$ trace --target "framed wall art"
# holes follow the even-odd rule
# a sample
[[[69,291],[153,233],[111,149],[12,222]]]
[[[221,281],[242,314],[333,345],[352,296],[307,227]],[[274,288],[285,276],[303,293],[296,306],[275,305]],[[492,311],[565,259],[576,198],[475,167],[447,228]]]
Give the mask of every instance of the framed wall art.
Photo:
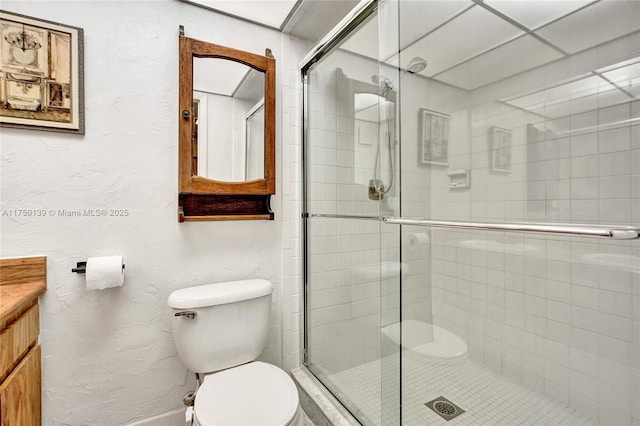
[[[511,173],[512,141],[512,131],[507,129],[491,126],[489,129],[489,170],[493,172]]]
[[[7,127],[17,127],[84,134],[83,42],[83,29],[4,11],[0,11],[0,125]]]
[[[448,115],[421,108],[419,111],[419,132],[420,164],[440,165],[444,166],[448,165],[448,150],[450,117]]]

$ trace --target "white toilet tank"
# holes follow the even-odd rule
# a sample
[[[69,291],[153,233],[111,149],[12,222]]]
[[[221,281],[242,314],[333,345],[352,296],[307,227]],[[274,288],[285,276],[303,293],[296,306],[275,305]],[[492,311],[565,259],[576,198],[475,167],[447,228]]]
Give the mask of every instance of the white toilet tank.
[[[179,357],[188,369],[197,373],[208,373],[232,367],[255,360],[265,348],[270,326],[272,283],[263,279],[247,280],[204,285],[176,290],[168,297],[168,304],[172,309],[172,321],[173,337]]]

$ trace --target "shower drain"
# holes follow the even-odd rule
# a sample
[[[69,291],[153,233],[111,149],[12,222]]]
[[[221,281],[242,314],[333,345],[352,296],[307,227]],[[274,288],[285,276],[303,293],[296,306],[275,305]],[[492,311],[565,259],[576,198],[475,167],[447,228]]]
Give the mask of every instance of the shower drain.
[[[424,404],[428,407],[443,418],[448,421],[456,417],[465,412],[465,411],[445,398],[441,396]]]

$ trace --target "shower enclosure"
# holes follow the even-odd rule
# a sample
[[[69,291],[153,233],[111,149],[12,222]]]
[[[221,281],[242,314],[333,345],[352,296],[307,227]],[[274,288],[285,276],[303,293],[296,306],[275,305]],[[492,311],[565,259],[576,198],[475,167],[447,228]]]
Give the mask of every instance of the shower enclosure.
[[[303,61],[304,278],[305,292],[305,365],[363,425],[488,424],[583,424],[640,425],[640,94],[640,2],[608,0],[538,1],[481,0],[363,1]]]

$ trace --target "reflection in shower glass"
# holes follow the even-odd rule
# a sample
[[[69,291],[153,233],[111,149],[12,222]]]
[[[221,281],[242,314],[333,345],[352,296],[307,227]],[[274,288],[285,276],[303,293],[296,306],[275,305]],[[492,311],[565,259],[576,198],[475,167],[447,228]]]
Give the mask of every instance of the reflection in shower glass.
[[[377,38],[379,19],[375,15],[360,27],[365,33],[355,32],[307,73],[305,96],[307,136],[305,143],[306,168],[305,191],[308,212],[334,217],[316,217],[306,221],[306,280],[307,306],[306,364],[361,422],[375,424],[396,424],[400,421],[399,408],[399,351],[390,345],[381,346],[382,326],[399,322],[399,233],[392,227],[382,228],[376,217],[391,214],[398,205],[397,172],[397,139],[395,118],[396,92],[373,83],[370,76],[381,74],[378,61],[363,57],[359,52],[371,46],[371,36]],[[370,376],[357,378],[363,386],[344,387],[344,373],[363,365],[375,365],[375,371]],[[376,398],[362,403],[359,399],[362,392],[371,392]],[[384,72],[391,78],[395,75],[391,72]]]
[[[317,215],[307,220],[307,365],[363,424],[439,424],[458,407],[456,421],[466,424],[631,425],[640,423],[640,240],[407,225],[396,225],[375,219],[395,217],[470,223],[568,224],[592,227],[640,227],[640,2],[615,0],[595,2],[448,1],[386,2],[385,20],[372,26],[375,18],[359,26],[346,41],[310,69],[306,105],[306,211]],[[414,70],[415,58],[424,58],[425,66]],[[385,195],[371,198],[371,186],[378,195],[384,185]],[[386,37],[370,37],[375,27]]]

